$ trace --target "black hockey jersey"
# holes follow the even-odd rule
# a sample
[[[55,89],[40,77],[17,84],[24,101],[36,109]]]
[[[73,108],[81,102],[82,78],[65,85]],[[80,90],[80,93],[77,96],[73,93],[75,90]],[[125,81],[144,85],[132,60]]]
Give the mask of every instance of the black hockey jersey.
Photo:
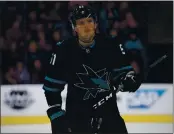
[[[111,85],[109,76],[116,70],[119,70],[120,68],[129,67],[129,63],[126,57],[125,58],[126,53],[121,42],[118,40],[114,40],[111,38],[109,38],[98,35],[95,38],[95,42],[89,48],[85,48],[79,45],[78,40],[74,38],[62,41],[57,44],[57,48],[52,54],[49,67],[47,71],[47,75],[45,77],[45,82],[43,88],[47,93],[46,97],[49,105],[61,104],[61,97],[60,93],[64,88],[65,84],[68,84],[67,96],[66,101],[66,114],[69,120],[84,120],[89,118],[94,115],[101,116],[108,116],[112,117],[114,115],[119,116],[119,112],[117,106],[116,99],[116,95],[110,99],[109,103],[103,106],[96,112],[94,112],[94,104],[107,95],[109,99],[109,92],[114,89]]]

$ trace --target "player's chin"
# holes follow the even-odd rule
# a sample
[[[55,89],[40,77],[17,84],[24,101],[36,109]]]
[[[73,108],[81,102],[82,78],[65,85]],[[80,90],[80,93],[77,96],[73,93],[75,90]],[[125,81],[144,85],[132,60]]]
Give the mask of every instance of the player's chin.
[[[91,44],[92,40],[83,40],[84,44],[85,43]]]
[[[91,34],[87,35],[83,38],[85,42],[89,42],[93,41],[94,37],[94,34]]]
[[[81,40],[85,43],[90,43],[93,39],[93,37],[89,36],[91,37],[85,37]]]

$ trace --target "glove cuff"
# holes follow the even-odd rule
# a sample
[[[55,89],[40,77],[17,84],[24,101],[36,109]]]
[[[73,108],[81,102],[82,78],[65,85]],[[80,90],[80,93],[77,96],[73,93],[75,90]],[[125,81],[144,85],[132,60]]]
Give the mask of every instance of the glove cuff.
[[[47,114],[51,121],[57,118],[59,118],[64,117],[65,113],[65,111],[60,108],[62,107],[52,107],[47,110]]]
[[[65,113],[66,113],[64,109],[63,111],[60,106],[56,106],[58,107],[52,107],[47,110],[47,114],[50,119],[51,123],[52,130],[52,134],[65,134],[71,132],[71,128],[69,127],[70,125],[68,119],[67,121],[67,117]]]

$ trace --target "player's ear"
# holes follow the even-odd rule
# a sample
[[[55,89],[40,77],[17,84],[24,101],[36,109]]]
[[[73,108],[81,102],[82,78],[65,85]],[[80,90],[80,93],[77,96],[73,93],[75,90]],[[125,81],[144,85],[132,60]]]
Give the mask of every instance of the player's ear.
[[[74,31],[77,32],[78,31],[76,26],[75,28],[74,26]]]
[[[98,24],[96,23],[94,24],[95,30],[97,30]]]
[[[77,28],[75,24],[73,24],[73,29],[76,33],[78,29]]]

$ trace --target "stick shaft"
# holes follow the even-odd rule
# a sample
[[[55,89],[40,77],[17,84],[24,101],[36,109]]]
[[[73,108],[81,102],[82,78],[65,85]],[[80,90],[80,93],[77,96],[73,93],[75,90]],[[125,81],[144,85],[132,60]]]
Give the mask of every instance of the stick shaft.
[[[167,58],[167,55],[165,55],[161,57],[150,65],[149,66],[147,71],[148,71],[163,61],[163,60]],[[120,90],[121,89],[117,89],[112,91],[108,94],[112,93],[113,94],[114,94],[119,92]],[[101,100],[99,101],[95,104],[93,106],[97,105],[98,102],[99,104]],[[96,106],[98,107],[96,109],[99,107],[101,106]],[[127,70],[126,68],[125,70]],[[103,98],[105,99],[105,97]],[[105,101],[105,102],[106,102],[107,101]]]

